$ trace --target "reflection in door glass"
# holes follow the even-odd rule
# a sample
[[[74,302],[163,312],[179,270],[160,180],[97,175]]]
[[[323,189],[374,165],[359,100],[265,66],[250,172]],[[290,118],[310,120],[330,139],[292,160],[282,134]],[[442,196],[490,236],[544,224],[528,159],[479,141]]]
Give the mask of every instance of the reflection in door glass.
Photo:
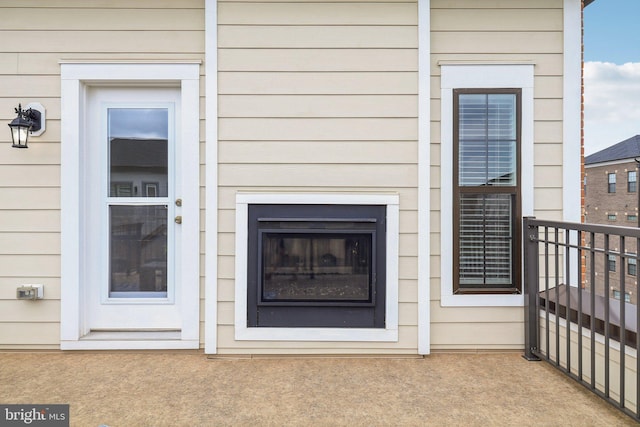
[[[109,168],[109,197],[168,197],[168,123],[169,113],[167,108],[109,108],[108,112]]]
[[[157,297],[164,297],[167,293],[167,209],[166,205],[144,206],[126,206],[117,205],[109,207],[110,227],[110,293],[149,292],[155,292]]]

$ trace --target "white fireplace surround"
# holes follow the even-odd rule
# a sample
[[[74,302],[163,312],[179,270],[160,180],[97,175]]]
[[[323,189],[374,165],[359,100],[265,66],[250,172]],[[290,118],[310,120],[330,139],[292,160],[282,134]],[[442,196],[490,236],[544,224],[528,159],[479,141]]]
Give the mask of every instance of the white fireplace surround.
[[[292,193],[237,193],[236,198],[236,251],[235,274],[235,340],[275,341],[367,341],[396,342],[398,338],[398,251],[399,229],[399,196],[395,194],[327,194]],[[385,205],[387,214],[386,249],[386,291],[385,328],[295,328],[247,327],[247,299],[248,207],[252,204],[347,205]]]

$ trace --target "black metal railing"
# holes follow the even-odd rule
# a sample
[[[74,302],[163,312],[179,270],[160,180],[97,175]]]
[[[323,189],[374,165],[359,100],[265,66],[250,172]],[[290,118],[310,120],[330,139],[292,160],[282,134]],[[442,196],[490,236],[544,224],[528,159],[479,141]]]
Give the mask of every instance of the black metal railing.
[[[525,297],[525,358],[532,360],[545,360],[634,418],[640,421],[640,358],[636,352],[640,347],[640,313],[637,308],[640,271],[637,267],[640,250],[640,228],[634,228],[538,220],[534,218],[524,218],[523,230]]]

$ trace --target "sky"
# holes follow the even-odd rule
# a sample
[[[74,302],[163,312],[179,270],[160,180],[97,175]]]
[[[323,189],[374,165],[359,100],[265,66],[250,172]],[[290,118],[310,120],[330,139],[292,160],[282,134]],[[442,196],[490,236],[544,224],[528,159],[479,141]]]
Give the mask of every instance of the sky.
[[[640,0],[597,0],[584,9],[584,49],[585,69],[584,73],[585,93],[585,154],[589,155],[636,135],[640,133]]]
[[[168,112],[166,108],[109,108],[109,137],[152,139],[168,139]]]

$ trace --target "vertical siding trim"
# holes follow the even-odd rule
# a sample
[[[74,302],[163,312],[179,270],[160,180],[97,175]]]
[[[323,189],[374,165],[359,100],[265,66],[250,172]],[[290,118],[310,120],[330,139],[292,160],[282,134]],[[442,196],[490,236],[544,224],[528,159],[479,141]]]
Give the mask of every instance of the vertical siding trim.
[[[418,91],[418,227],[419,240],[418,245],[418,353],[422,355],[430,354],[430,184],[430,123],[431,119],[430,102],[430,0],[418,0],[418,33],[419,41],[418,76],[419,80]]]
[[[563,104],[563,221],[581,222],[581,195],[581,140],[582,68],[582,0],[564,0],[563,16],[564,24],[563,38],[564,47]],[[570,277],[578,278],[578,264],[572,264]],[[572,244],[577,244],[577,236],[571,236]]]
[[[206,122],[205,126],[206,150],[206,188],[205,245],[205,345],[205,354],[217,354],[217,302],[218,228],[218,158],[217,139],[218,133],[217,124],[218,108],[217,95],[218,91],[217,82],[217,0],[205,0],[205,88]]]
[[[563,88],[563,221],[579,222],[581,211],[580,190],[581,186],[580,177],[580,133],[581,99],[581,0],[564,0],[564,65]]]

